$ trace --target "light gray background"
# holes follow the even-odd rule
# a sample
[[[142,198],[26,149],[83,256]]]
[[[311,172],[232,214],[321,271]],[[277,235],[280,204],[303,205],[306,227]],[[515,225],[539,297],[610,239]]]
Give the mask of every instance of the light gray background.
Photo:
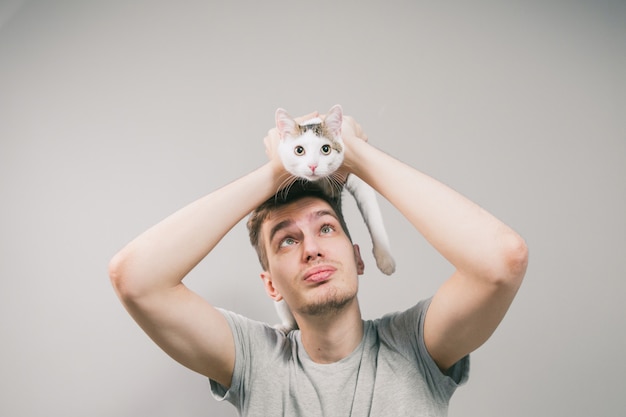
[[[510,224],[526,238],[532,253],[527,277],[506,319],[490,341],[473,355],[471,381],[453,397],[450,416],[624,416],[626,252],[626,4],[622,1],[294,2],[230,1],[3,1],[0,7],[0,416],[235,416],[229,404],[214,402],[205,379],[181,367],[158,349],[123,310],[110,285],[106,269],[109,258],[129,240],[176,209],[266,162],[261,138],[272,125],[275,108],[284,107],[295,115],[339,104],[361,122],[374,145],[453,186]],[[366,319],[408,307],[433,292],[452,270],[387,202],[381,202],[398,265],[397,275],[387,278],[375,270],[362,220],[348,202],[348,218],[357,241],[366,248],[368,269],[361,281],[361,302]],[[260,270],[241,223],[185,282],[213,303],[273,323],[276,316],[258,277]]]

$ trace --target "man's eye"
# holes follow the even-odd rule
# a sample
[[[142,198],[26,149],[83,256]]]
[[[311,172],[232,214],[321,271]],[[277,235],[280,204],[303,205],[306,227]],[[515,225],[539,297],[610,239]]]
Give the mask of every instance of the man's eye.
[[[295,239],[291,238],[285,238],[280,242],[279,247],[285,247],[293,245],[296,243]]]
[[[333,226],[329,225],[324,225],[321,229],[321,233],[323,234],[327,234],[332,232],[335,230]]]

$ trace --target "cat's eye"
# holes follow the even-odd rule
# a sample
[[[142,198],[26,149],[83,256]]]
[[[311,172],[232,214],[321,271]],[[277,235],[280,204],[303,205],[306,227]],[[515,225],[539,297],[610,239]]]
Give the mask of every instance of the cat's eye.
[[[298,156],[301,156],[305,154],[305,150],[304,147],[300,146],[296,146],[294,149],[294,153]]]
[[[321,146],[321,150],[322,154],[327,155],[331,153],[331,149],[330,145],[326,145],[328,144]]]

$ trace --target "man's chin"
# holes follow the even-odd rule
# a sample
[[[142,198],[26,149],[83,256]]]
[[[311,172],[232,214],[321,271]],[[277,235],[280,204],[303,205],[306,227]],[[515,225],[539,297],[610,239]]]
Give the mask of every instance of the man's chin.
[[[323,299],[320,299],[305,306],[301,309],[302,313],[311,316],[319,316],[334,315],[347,307],[352,302],[356,299],[356,293],[338,294],[335,292],[331,294],[325,294]]]

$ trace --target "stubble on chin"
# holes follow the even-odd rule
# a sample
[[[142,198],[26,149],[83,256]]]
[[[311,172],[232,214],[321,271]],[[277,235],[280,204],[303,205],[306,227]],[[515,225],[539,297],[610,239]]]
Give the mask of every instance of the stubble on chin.
[[[340,311],[356,298],[356,292],[345,291],[341,292],[334,288],[330,288],[316,300],[306,305],[301,308],[301,313],[310,316],[322,316],[333,315]]]

